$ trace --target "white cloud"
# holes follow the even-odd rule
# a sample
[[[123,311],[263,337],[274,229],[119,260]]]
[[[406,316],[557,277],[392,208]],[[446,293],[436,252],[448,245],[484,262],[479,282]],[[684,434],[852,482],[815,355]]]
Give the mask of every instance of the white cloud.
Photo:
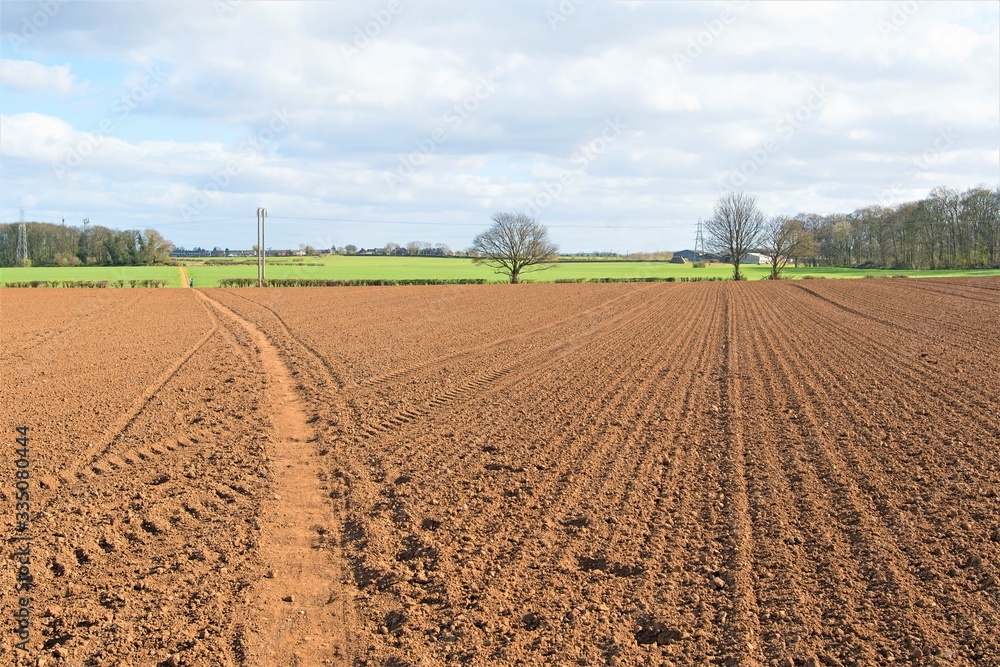
[[[353,41],[383,3],[241,3],[221,17],[210,3],[66,3],[56,20],[21,48],[36,61],[70,60],[64,67],[47,67],[31,60],[3,60],[3,85],[13,91],[87,94],[86,103],[10,109],[0,118],[2,175],[11,188],[33,192],[53,208],[108,205],[108,214],[161,218],[179,244],[240,245],[224,225],[213,239],[184,237],[206,228],[179,222],[178,210],[234,159],[241,167],[198,219],[237,219],[264,201],[284,215],[468,222],[486,220],[494,207],[521,206],[568,167],[577,151],[598,136],[607,119],[620,116],[628,128],[541,212],[546,222],[587,225],[612,219],[639,226],[664,224],[664,247],[691,245],[694,220],[711,212],[720,178],[756,155],[759,161],[745,189],[796,211],[839,212],[870,201],[947,127],[959,137],[923,177],[955,185],[994,181],[1000,167],[1000,21],[996,7],[980,3],[923,3],[904,20],[893,17],[895,3],[582,3],[552,30],[537,3],[516,1],[490,4],[409,3],[361,47]],[[116,91],[92,92],[75,78],[121,82],[127,93],[154,63],[168,72],[152,94],[127,115],[106,113]],[[90,141],[101,120],[85,109],[104,111],[114,125],[61,183],[52,166]],[[239,149],[243,138],[266,127],[273,110],[284,108],[292,115],[288,127],[250,157]],[[431,152],[394,191],[387,187],[385,175],[423,144]],[[600,246],[636,250],[650,243],[650,232],[622,229],[605,237]],[[378,244],[398,234],[390,228],[355,226],[341,243]],[[465,247],[465,230],[422,228],[430,240]],[[706,44],[689,65],[678,69],[673,57],[698,36]],[[825,102],[788,125],[818,86],[829,93]],[[17,3],[2,3],[4,24],[18,25]],[[288,226],[289,246],[304,242],[305,227]],[[709,33],[726,8],[737,8],[721,32]],[[476,96],[484,76],[496,84],[489,94]],[[886,35],[878,22],[896,21]],[[448,117],[466,101],[471,110]],[[344,44],[358,48],[348,59]]]
[[[63,97],[87,92],[87,82],[80,84],[76,82],[76,77],[71,72],[70,65],[48,66],[33,61],[2,59],[0,63],[0,84],[17,92],[52,94],[56,94]]]

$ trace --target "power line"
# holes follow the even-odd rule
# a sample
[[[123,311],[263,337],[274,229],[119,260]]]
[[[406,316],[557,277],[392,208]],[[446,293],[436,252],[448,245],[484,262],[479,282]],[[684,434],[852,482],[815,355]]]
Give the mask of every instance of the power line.
[[[268,216],[272,219],[279,220],[288,220],[377,224],[411,225],[424,226],[454,226],[483,228],[484,224],[480,223],[438,222],[399,220],[344,219],[313,217],[279,216]],[[611,224],[595,225],[569,225],[545,224],[549,228],[588,229],[655,229],[659,230],[668,229],[688,229],[692,226],[688,224],[681,226],[651,225],[615,225]]]
[[[415,226],[485,228],[488,223],[449,222],[438,222],[403,220],[342,219],[336,218],[297,216],[273,216],[269,214],[267,219],[276,220],[328,222],[333,223],[346,223]],[[544,224],[547,228],[558,229],[604,230],[632,230],[636,229],[659,230],[689,230],[695,228],[695,225],[688,223],[677,225],[618,225],[605,223],[589,225],[581,224],[572,225]],[[161,227],[179,225],[193,225],[201,223],[223,223],[228,222],[239,223],[238,219],[230,217],[217,217],[215,218],[197,218],[189,220],[170,220],[158,222],[148,221],[143,224],[153,227]],[[39,218],[38,221],[59,223],[59,219]]]

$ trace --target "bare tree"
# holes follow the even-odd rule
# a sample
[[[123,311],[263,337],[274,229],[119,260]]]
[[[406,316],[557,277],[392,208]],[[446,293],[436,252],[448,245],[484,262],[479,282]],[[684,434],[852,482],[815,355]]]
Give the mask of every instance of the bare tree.
[[[783,216],[774,216],[768,220],[762,235],[760,246],[761,251],[770,257],[771,272],[770,279],[778,281],[781,277],[781,272],[785,267],[790,258],[797,257],[810,246],[814,245],[810,234],[801,221]]]
[[[801,227],[796,244],[791,250],[789,255],[796,267],[801,266],[807,259],[816,259],[819,255],[820,247],[815,234],[814,230],[808,228],[804,221],[799,221]]]
[[[557,246],[549,240],[547,229],[533,218],[521,213],[497,213],[492,216],[493,226],[476,236],[471,247],[472,251],[477,254],[473,261],[477,264],[484,264],[495,269],[495,273],[508,275],[511,284],[518,284],[521,273],[548,268],[556,261]]]
[[[399,244],[392,242],[390,242],[385,245],[384,252],[387,256],[393,254],[396,250],[400,248]]]
[[[158,232],[152,229],[146,229],[143,233],[144,244],[147,256],[144,263],[163,263],[169,261],[171,253],[174,247],[172,243],[168,241]]]
[[[405,245],[408,255],[422,255],[426,249],[430,247],[430,243],[419,241],[411,241]]]
[[[710,247],[714,251],[729,254],[734,265],[734,280],[743,280],[744,276],[740,272],[740,265],[745,254],[756,249],[759,244],[765,223],[765,218],[756,205],[756,198],[741,192],[729,192],[717,201],[713,216],[705,223],[704,230],[707,234]]]

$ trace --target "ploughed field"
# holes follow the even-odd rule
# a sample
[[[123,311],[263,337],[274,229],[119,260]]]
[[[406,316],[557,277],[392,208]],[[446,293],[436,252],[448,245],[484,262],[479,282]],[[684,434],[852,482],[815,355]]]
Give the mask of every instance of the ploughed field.
[[[0,483],[5,565],[0,571],[1,657],[12,664],[87,665],[634,665],[1000,665],[1000,278],[832,281],[203,290],[5,290],[0,298],[4,468]],[[15,648],[15,608],[14,536],[29,536],[33,581],[28,653]],[[15,426],[30,426],[31,521],[25,534],[15,527]]]

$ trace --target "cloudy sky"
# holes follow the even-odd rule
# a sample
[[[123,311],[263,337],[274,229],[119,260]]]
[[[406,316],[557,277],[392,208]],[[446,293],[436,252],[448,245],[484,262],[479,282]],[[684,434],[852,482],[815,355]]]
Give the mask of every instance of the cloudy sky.
[[[267,206],[271,247],[374,245],[419,240],[464,248],[496,211],[523,210],[545,222],[564,251],[674,249],[692,246],[697,218],[709,216],[720,192],[741,189],[757,196],[765,213],[848,212],[871,203],[893,203],[920,198],[938,184],[957,188],[1000,183],[1000,2],[617,2],[593,0],[501,1],[256,2],[235,0],[112,2],[6,0],[0,4],[0,221],[16,221],[23,205],[28,219],[158,229],[180,246],[250,247],[255,240],[255,210]]]

